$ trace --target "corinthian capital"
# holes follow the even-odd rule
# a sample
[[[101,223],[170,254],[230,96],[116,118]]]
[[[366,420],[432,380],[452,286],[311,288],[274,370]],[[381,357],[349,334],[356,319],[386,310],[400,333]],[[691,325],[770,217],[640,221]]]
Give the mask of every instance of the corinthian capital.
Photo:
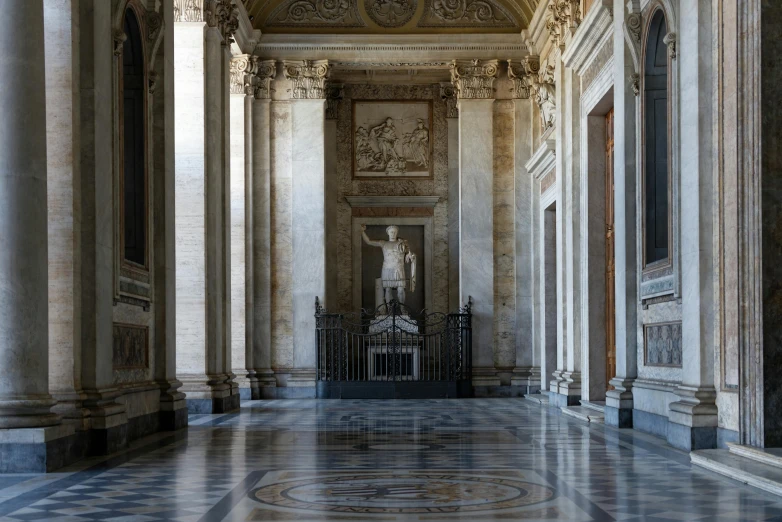
[[[218,28],[225,43],[228,44],[233,35],[238,28],[238,10],[233,4],[231,0],[204,0],[204,20],[209,27]]]
[[[494,96],[493,84],[497,76],[498,70],[498,60],[482,60],[455,60],[450,64],[451,80],[456,90],[457,97],[460,99],[492,99]]]
[[[519,99],[526,99],[530,98],[532,89],[540,70],[540,64],[539,57],[535,56],[527,56],[519,62],[515,63],[508,59],[508,77],[513,83],[512,93],[514,98]]]
[[[291,98],[296,99],[324,99],[326,96],[325,84],[330,74],[331,69],[328,60],[311,60],[295,61],[285,60],[283,63],[283,71],[286,78],[292,82]]]
[[[269,99],[271,95],[271,83],[277,75],[276,60],[257,60],[257,67],[255,73],[255,81],[253,87],[253,92],[255,99]]]
[[[257,71],[257,58],[247,54],[232,56],[230,63],[230,94],[246,94],[247,88],[252,85],[252,75]]]
[[[549,0],[548,11],[548,17],[546,26],[557,47],[564,48],[566,37],[569,33],[576,29],[582,20],[582,15],[580,9],[580,0]]]

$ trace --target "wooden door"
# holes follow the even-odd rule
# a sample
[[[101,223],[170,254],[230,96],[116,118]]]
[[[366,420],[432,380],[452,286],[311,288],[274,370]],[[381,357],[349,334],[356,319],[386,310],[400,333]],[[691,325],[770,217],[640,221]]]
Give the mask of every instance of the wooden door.
[[[615,326],[615,266],[614,203],[614,114],[613,109],[606,116],[606,171],[605,175],[606,221],[605,231],[606,237],[606,342],[606,381],[608,389],[614,388],[609,383],[616,375],[616,349]]]

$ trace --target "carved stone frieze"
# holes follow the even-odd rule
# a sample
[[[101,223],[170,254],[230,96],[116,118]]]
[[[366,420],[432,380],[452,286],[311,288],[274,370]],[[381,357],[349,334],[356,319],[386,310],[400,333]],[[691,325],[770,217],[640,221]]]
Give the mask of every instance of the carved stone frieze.
[[[676,32],[668,32],[663,39],[664,44],[667,45],[669,58],[674,59],[677,57],[676,50]]]
[[[458,118],[457,96],[453,84],[449,82],[440,82],[440,96],[446,103],[446,118]]]
[[[326,94],[325,89],[325,84],[329,76],[331,68],[328,60],[315,60],[291,61],[287,60],[283,62],[283,71],[286,78],[292,82],[291,98],[296,99],[324,99]]]
[[[254,75],[254,81],[245,93],[250,94],[249,89],[252,89],[255,99],[270,99],[272,90],[271,83],[275,78],[277,73],[276,60],[257,60]]]
[[[410,21],[415,13],[418,5],[418,0],[365,0],[365,8],[370,18],[377,24],[383,27],[401,27]]]
[[[365,27],[366,25],[359,12],[357,4],[358,0],[288,0],[283,2],[270,14],[265,23],[266,26],[289,27]]]
[[[514,98],[519,99],[530,99],[534,78],[539,74],[540,68],[539,56],[527,56],[519,62],[515,64],[512,60],[508,60],[508,75],[513,84],[512,93]]]
[[[325,115],[326,119],[333,120],[338,119],[340,101],[343,99],[344,93],[344,84],[330,83],[326,85],[326,111]]]
[[[204,0],[174,0],[174,22],[203,22],[204,18],[203,14]]]
[[[546,27],[550,34],[556,46],[564,48],[567,35],[576,29],[582,20],[582,16],[580,8],[580,0],[550,0],[548,7],[548,18],[546,23]]]
[[[254,75],[257,69],[258,62],[257,58],[248,54],[243,54],[232,57],[230,63],[230,94],[252,94],[252,75]]]
[[[451,76],[451,80],[455,88],[458,98],[463,99],[490,99],[494,97],[493,83],[497,77],[498,71],[498,60],[476,60],[455,60],[450,64]]]
[[[512,14],[500,4],[494,0],[426,0],[424,13],[419,22],[417,27],[492,27],[496,28],[509,27],[519,27],[518,23]]]

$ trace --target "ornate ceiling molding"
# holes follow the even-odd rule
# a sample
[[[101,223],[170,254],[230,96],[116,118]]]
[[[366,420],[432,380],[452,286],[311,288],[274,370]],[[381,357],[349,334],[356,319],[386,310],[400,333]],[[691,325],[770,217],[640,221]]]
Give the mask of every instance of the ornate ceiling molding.
[[[358,10],[357,0],[287,0],[273,10],[266,20],[264,25],[268,27],[309,28],[327,27],[332,28],[348,28],[365,27],[366,25]]]
[[[457,28],[513,28],[520,29],[520,26],[513,14],[494,0],[426,0],[424,13],[417,27],[436,28],[452,27]]]

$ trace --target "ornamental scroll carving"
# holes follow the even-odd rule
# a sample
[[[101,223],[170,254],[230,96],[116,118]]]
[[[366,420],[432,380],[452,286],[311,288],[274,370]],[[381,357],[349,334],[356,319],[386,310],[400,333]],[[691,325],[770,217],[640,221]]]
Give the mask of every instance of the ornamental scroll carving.
[[[497,76],[498,70],[498,60],[489,60],[481,61],[476,59],[471,61],[465,60],[455,60],[450,64],[451,75],[451,79],[459,99],[492,99],[494,96],[493,84]]]
[[[676,32],[670,32],[665,35],[663,39],[663,43],[668,46],[668,55],[671,60],[675,59],[677,55],[676,52]]]
[[[271,99],[271,83],[275,78],[277,73],[276,62],[275,60],[258,60],[256,64],[256,69],[254,73],[254,81],[252,84],[252,93],[256,99]]]
[[[520,27],[512,14],[494,0],[427,0],[425,6],[424,13],[417,27]]]
[[[204,0],[174,0],[174,22],[204,22],[203,9]]]
[[[446,118],[458,118],[458,110],[456,93],[453,85],[449,82],[440,82],[440,93],[441,99],[445,100],[446,104]]]
[[[418,0],[365,0],[365,7],[368,15],[374,22],[383,27],[401,27],[411,20],[416,11],[418,4]]]
[[[280,4],[267,18],[265,25],[281,27],[365,27],[366,25],[359,13],[356,0],[289,0]]]
[[[325,99],[325,84],[330,73],[330,66],[328,60],[306,60],[302,61],[283,61],[283,71],[286,78],[292,83],[291,98],[296,99]]]
[[[230,94],[243,94],[252,95],[252,75],[256,73],[258,61],[257,58],[247,54],[232,57],[230,63]]]
[[[508,60],[508,78],[513,82],[512,93],[514,98],[519,99],[530,99],[532,87],[534,83],[534,78],[539,74],[540,68],[539,58],[536,56],[528,56],[516,64],[512,60]]]
[[[550,0],[548,7],[548,18],[546,23],[546,27],[550,34],[556,46],[564,48],[565,42],[567,35],[577,28],[582,20],[582,16],[580,8],[580,0]]]

